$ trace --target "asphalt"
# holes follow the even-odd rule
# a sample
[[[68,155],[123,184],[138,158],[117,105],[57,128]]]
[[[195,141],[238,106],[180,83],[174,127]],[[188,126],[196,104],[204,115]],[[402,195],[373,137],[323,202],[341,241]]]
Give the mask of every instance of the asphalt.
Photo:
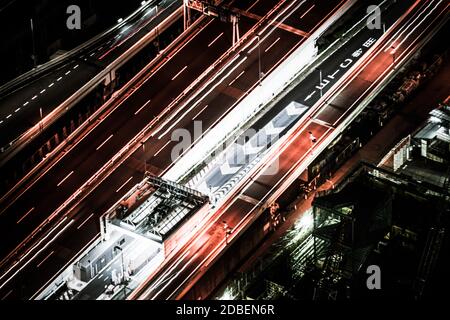
[[[144,36],[172,12],[176,6],[171,6],[169,10],[161,10],[177,0],[166,0],[161,3],[161,7],[158,16],[153,8],[138,14],[129,23],[112,34],[105,39],[87,48],[80,54],[58,68],[31,81],[0,98],[0,148],[7,149],[8,145],[40,121],[41,117],[41,110],[44,118],[85,84],[99,73],[109,64],[115,60]]]
[[[137,90],[118,108],[83,139],[77,146],[68,153],[41,179],[1,215],[1,228],[5,233],[1,251],[3,256],[13,248],[62,203],[133,137],[140,130],[166,107],[168,103],[180,93],[212,63],[218,58],[231,46],[232,32],[230,25],[214,20],[193,39],[175,56]],[[63,246],[55,242],[55,246],[66,247],[62,252],[78,252],[94,235],[98,232],[97,219],[107,208],[119,198],[133,185],[142,179],[144,157],[140,150],[115,171],[91,194],[83,202],[74,212],[73,219],[77,221],[57,240],[64,242]],[[60,260],[56,252],[41,267],[43,273],[41,277],[33,279],[42,286],[42,279],[48,279],[48,273],[43,267],[50,264],[54,273],[60,265],[52,262]],[[243,17],[240,26],[242,35],[255,22]],[[146,157],[155,153],[160,144],[147,142]],[[225,35],[207,50],[205,49],[222,31]],[[277,1],[266,1],[261,6],[269,10]],[[68,233],[73,227],[81,235],[73,236]],[[113,137],[97,151],[96,149],[113,134]],[[172,80],[186,65],[188,67],[176,79]],[[77,227],[89,217],[92,213],[96,213],[78,229]],[[286,47],[296,43],[294,35],[294,41],[286,43]],[[31,208],[32,210],[24,219],[20,220]],[[152,100],[145,108],[141,109],[150,99]],[[206,111],[204,116],[211,116]],[[185,120],[189,122],[189,115]],[[167,161],[166,166],[171,164]],[[135,114],[140,109],[139,113]]]

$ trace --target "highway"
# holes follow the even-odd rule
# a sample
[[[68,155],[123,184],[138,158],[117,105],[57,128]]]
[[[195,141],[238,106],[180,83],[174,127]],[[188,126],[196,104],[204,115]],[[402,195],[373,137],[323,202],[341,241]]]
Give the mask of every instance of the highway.
[[[231,29],[230,25],[213,20],[142,85],[69,152],[10,206],[1,213],[2,229],[5,233],[5,246],[2,246],[2,255],[6,254],[43,221],[105,163],[141,129],[166,108],[168,102],[175,98],[211,64],[231,46]],[[163,158],[165,146],[170,138],[168,134],[166,140],[145,142],[145,157],[141,148],[106,178],[66,219],[70,224],[61,224],[60,230],[55,231],[57,238],[35,256],[35,260],[28,264],[21,274],[26,274],[27,268],[39,265],[40,277],[28,277],[18,280],[20,290],[11,290],[12,281],[0,289],[7,297],[28,296],[66,262],[98,233],[97,218],[132,186],[143,178],[144,159],[149,159],[148,166],[159,173],[171,164],[168,157]],[[239,79],[233,82],[234,86],[219,87],[205,99],[212,108],[199,105],[183,117],[183,122],[178,125],[189,128],[193,118],[204,120],[210,126],[225,113],[250,88],[258,81],[257,53],[253,52],[243,64],[229,75],[230,83],[245,70]],[[261,43],[261,50],[267,50],[262,61],[263,71],[267,72],[305,38],[282,27],[275,29],[265,41]],[[311,32],[326,16],[323,7],[336,10],[341,5],[340,1],[325,1],[321,10],[309,10],[308,14],[291,26],[303,33]],[[261,15],[268,12],[278,1],[262,1],[251,7],[250,12]],[[240,28],[243,34],[257,20],[243,16]],[[301,14],[311,8],[311,4],[307,2],[288,14]],[[239,2],[240,10],[246,10],[246,2]],[[315,25],[308,30],[307,25]],[[160,159],[165,159],[164,163],[159,163]],[[283,41],[276,41],[283,36]]]
[[[362,33],[363,37],[355,37],[349,48],[344,48],[346,55],[335,55],[327,62],[335,67],[328,70],[335,71],[342,67],[342,63],[349,59],[358,48],[363,48],[369,37],[384,40],[372,44],[363,60],[351,70],[332,88],[328,90],[324,97],[312,105],[308,116],[291,128],[286,135],[257,168],[256,167],[217,210],[207,227],[202,229],[184,249],[161,267],[159,272],[140,289],[132,298],[147,299],[181,299],[214,262],[226,249],[225,236],[221,222],[225,221],[233,228],[229,242],[233,242],[269,204],[277,198],[303,171],[312,160],[332,142],[363,108],[372,95],[390,79],[395,71],[421,47],[425,39],[431,35],[434,29],[448,19],[450,5],[444,1],[416,1],[413,9],[409,10],[402,23],[396,25],[382,36],[379,31],[372,34],[366,30]],[[311,91],[303,90],[303,82],[279,103],[282,109],[292,100],[303,104]],[[274,161],[278,161],[280,170],[275,174],[266,172]],[[388,13],[391,18],[403,10],[390,9]],[[317,138],[316,142],[311,141],[309,131]],[[189,298],[207,298],[190,294]],[[172,268],[179,264],[182,268]]]
[[[36,76],[32,75],[24,81],[17,83],[13,87],[5,89],[0,99],[0,138],[1,158],[5,152],[10,152],[15,146],[19,138],[32,129],[41,122],[47,126],[61,116],[61,112],[56,115],[55,110],[87,83],[113,62],[122,57],[134,45],[180,7],[181,1],[177,0],[164,0],[158,7],[154,6],[152,1],[137,11],[109,32],[80,50],[65,61],[45,72],[41,72]],[[40,133],[32,132],[26,135],[28,141]]]

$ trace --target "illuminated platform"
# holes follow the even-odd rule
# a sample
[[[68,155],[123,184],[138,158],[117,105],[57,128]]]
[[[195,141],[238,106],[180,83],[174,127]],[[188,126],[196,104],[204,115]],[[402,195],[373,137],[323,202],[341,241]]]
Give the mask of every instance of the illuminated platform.
[[[156,270],[170,253],[177,247],[182,246],[192,232],[200,225],[209,211],[208,198],[199,192],[147,174],[143,181],[133,188],[102,217],[102,235],[87,248],[38,295],[37,299],[62,300],[123,299]]]

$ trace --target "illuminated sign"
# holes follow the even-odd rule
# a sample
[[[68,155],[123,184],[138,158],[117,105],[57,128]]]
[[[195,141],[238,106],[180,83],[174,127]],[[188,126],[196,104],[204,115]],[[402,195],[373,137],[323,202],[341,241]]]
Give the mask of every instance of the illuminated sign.
[[[188,0],[187,5],[189,8],[203,12],[204,9],[204,5],[202,1],[194,0]]]

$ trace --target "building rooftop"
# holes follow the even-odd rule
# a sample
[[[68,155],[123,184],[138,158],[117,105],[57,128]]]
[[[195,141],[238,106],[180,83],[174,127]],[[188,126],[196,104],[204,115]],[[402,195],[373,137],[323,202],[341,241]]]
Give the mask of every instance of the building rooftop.
[[[170,181],[166,181],[162,179],[148,175],[145,181],[145,188],[149,191],[144,198],[137,202],[137,206],[122,210],[121,214],[115,216],[111,221],[114,224],[121,227],[157,241],[161,242],[165,239],[182,224],[182,222],[196,212],[208,201],[208,197],[196,191]]]

